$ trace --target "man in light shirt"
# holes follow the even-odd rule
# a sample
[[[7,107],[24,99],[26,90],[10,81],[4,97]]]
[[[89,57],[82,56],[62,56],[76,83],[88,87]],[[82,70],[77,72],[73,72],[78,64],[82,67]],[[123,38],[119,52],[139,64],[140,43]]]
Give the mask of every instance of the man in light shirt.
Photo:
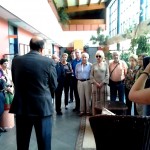
[[[89,55],[88,53],[82,53],[82,61],[76,65],[75,72],[76,77],[78,80],[78,90],[80,101],[80,116],[85,115],[83,114],[90,115],[90,111],[91,95],[91,86],[90,77],[91,67],[92,65],[89,61],[88,63]]]
[[[114,52],[113,51],[112,57],[113,55],[113,60],[109,65],[110,78],[109,82],[110,88],[110,100],[112,101],[116,101],[117,95],[118,94],[119,101],[124,102],[125,93],[124,86],[124,81],[127,71],[127,67],[128,69],[126,62],[122,60],[120,60],[120,56],[118,51]]]

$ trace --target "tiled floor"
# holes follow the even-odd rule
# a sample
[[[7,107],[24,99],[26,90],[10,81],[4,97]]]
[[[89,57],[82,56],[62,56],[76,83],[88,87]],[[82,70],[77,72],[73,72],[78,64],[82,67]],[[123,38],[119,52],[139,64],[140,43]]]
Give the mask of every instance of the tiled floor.
[[[79,129],[80,122],[80,118],[76,113],[72,112],[72,110],[74,107],[74,103],[70,103],[69,106],[68,110],[65,110],[64,106],[62,109],[63,115],[61,116],[56,116],[56,114],[54,114],[53,119],[53,125],[52,146],[52,150],[74,150],[76,142]],[[16,150],[16,141],[15,130],[15,126],[14,128],[5,133],[3,133],[0,137],[0,150]],[[37,147],[36,138],[33,130],[30,142],[30,150],[37,150]]]

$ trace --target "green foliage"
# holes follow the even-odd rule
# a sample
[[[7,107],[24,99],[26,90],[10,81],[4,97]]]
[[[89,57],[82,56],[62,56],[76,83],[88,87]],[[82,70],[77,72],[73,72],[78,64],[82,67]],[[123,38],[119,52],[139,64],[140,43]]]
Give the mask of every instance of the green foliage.
[[[150,43],[148,41],[148,37],[147,39],[146,35],[142,35],[137,38],[135,38],[131,39],[131,45],[129,50],[133,53],[134,53],[135,47],[138,46],[136,50],[136,54],[139,55],[137,54],[145,53],[150,54]]]
[[[58,10],[58,14],[60,18],[59,22],[63,24],[63,25],[68,24],[69,20],[69,17],[67,13],[66,12],[64,7],[59,7],[61,8],[58,8],[57,12]]]
[[[111,60],[112,58],[112,52],[111,54],[109,50],[108,52],[105,52],[105,56],[107,60]]]
[[[135,51],[135,46],[136,48],[137,44],[138,39],[134,38],[130,40],[132,41],[130,43],[131,45],[129,49],[131,52],[132,53],[136,52]]]
[[[130,53],[128,53],[122,52],[120,56],[120,59],[123,60],[128,64],[129,56],[130,58]]]
[[[140,36],[137,41],[138,46],[137,51],[137,55],[143,53],[149,53],[150,55],[150,44],[149,44],[146,36]]]
[[[99,27],[97,30],[97,36],[92,36],[94,35],[91,36],[90,41],[92,41],[94,45],[95,44],[96,44],[98,41],[99,45],[107,45],[108,36],[107,36],[102,33],[103,31],[104,30]]]

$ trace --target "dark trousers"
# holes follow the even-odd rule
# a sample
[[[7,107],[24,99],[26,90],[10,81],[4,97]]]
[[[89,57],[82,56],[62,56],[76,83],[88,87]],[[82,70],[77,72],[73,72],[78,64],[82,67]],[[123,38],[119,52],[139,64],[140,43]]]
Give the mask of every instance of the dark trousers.
[[[70,100],[74,101],[73,100],[73,78],[75,77],[71,76],[70,81],[70,87],[69,85],[70,89]]]
[[[130,90],[125,87],[125,94],[126,104],[128,108],[127,111],[127,115],[131,115],[132,104],[132,100],[131,102],[128,97],[129,93]]]
[[[63,88],[63,84],[62,83],[58,83],[58,86],[55,92],[55,108],[57,113],[60,112],[61,112],[61,100]]]
[[[26,116],[16,115],[16,128],[17,146],[17,150],[29,150],[29,145],[32,129],[34,125],[37,140],[38,148],[38,150],[51,150],[51,145],[52,121],[52,117],[50,116],[42,117],[36,116],[32,116],[28,117]]]
[[[65,106],[69,105],[68,104],[68,96],[69,90],[70,78],[66,78],[64,83],[64,87],[65,101]]]
[[[110,88],[110,100],[112,101],[116,101],[117,95],[118,92],[119,101],[121,102],[124,102],[125,92],[124,87],[124,83],[122,81],[118,82],[115,82],[111,81]]]
[[[80,101],[77,87],[78,80],[74,77],[73,80],[73,87],[75,99],[75,109],[78,110],[80,109]]]

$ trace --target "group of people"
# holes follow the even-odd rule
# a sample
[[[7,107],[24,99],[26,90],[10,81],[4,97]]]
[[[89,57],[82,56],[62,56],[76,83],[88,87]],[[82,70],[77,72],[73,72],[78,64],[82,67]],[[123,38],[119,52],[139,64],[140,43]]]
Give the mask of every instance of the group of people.
[[[74,112],[79,112],[80,116],[85,115],[90,115],[92,105],[92,113],[94,116],[94,106],[96,101],[104,101],[107,97],[107,86],[109,83],[110,89],[110,100],[115,101],[117,97],[123,102],[126,94],[126,103],[128,107],[128,113],[131,113],[131,100],[137,103],[150,104],[150,88],[144,89],[145,85],[150,73],[150,63],[144,71],[142,64],[142,59],[145,57],[141,54],[138,58],[134,55],[130,56],[129,61],[130,63],[129,68],[124,60],[120,60],[118,52],[112,53],[113,59],[109,64],[105,58],[103,51],[97,51],[95,55],[96,62],[92,64],[88,61],[90,55],[84,51],[82,54],[80,50],[74,50],[75,58],[71,62],[67,62],[68,54],[64,53],[62,54],[61,61],[57,55],[52,55],[52,59],[41,55],[44,49],[45,41],[41,37],[35,36],[30,39],[30,52],[22,56],[17,56],[12,60],[11,71],[13,84],[8,83],[9,86],[4,91],[0,89],[0,100],[4,103],[4,94],[8,92],[13,93],[11,89],[14,86],[14,93],[9,112],[15,114],[16,122],[16,128],[17,150],[28,150],[32,129],[34,125],[38,147],[39,150],[51,150],[52,121],[53,107],[53,100],[55,96],[56,111],[58,115],[62,115],[61,106],[61,101],[62,91],[64,90],[65,95],[64,100],[66,110],[68,105],[69,89],[74,92],[75,104]],[[2,81],[7,81],[3,77],[7,71],[3,70],[1,77]]]
[[[109,61],[105,59],[103,51],[98,50],[95,55],[96,62],[92,64],[88,61],[89,57],[89,54],[84,52],[81,53],[81,50],[76,50],[72,52],[76,53],[75,54],[75,59],[71,63],[67,62],[68,54],[64,53],[59,63],[62,67],[67,69],[72,75],[68,78],[65,74],[66,71],[60,75],[58,72],[58,86],[56,92],[56,110],[57,114],[62,114],[61,109],[61,98],[63,87],[64,85],[65,101],[65,109],[69,101],[68,100],[69,84],[71,80],[74,93],[75,101],[75,107],[72,111],[78,111],[80,116],[85,115],[95,115],[95,110],[94,108],[97,101],[103,101],[107,100],[108,90],[108,84],[110,88],[110,101],[116,101],[118,97],[120,102],[125,102],[128,108],[127,111],[127,115],[131,115],[132,106],[132,102],[129,98],[129,93],[133,85],[141,75],[144,69],[143,62],[144,57],[146,57],[146,54],[135,55],[135,54],[130,55],[129,59],[129,63],[127,63],[123,60],[120,59],[120,54],[117,50],[111,54],[113,59]],[[148,115],[148,105],[142,105],[137,103],[133,103],[134,109],[134,115]],[[69,64],[70,67],[65,67],[66,64]],[[59,80],[59,76],[62,78]],[[63,62],[65,58],[65,63]],[[64,55],[66,56],[64,59]],[[63,76],[65,77],[63,80]]]

